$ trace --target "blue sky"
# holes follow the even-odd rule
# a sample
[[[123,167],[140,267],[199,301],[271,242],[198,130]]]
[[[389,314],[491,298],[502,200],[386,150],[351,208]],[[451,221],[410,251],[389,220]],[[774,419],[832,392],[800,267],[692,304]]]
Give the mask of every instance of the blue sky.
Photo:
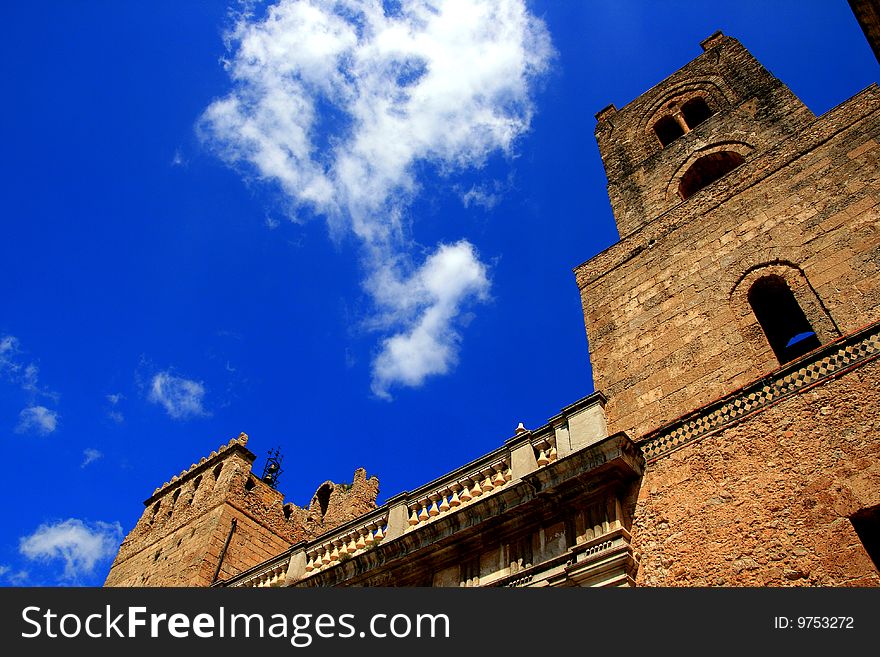
[[[130,530],[154,488],[244,430],[259,460],[276,445],[286,458],[280,486],[288,500],[304,506],[323,480],[347,481],[360,465],[380,478],[380,499],[411,489],[501,444],[521,421],[533,428],[592,389],[585,334],[572,268],[617,240],[593,133],[595,112],[610,103],[622,106],[700,53],[699,41],[718,29],[737,38],[819,115],[877,80],[877,65],[846,2],[603,2],[492,0],[496,12],[488,19],[473,0],[461,0],[432,15],[415,2],[334,14],[328,2],[255,4],[251,15],[219,2],[53,2],[6,5],[0,63],[6,91],[0,114],[4,144],[0,256],[0,432],[8,464],[0,537],[0,583],[7,585],[101,584],[121,537]]]

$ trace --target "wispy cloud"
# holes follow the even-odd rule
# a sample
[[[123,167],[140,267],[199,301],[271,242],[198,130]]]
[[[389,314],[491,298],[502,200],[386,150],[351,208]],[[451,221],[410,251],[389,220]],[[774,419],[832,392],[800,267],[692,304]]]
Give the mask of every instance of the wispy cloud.
[[[547,70],[554,53],[545,24],[528,12],[522,0],[412,0],[390,9],[386,3],[367,0],[280,0],[263,17],[243,16],[230,35],[231,53],[227,68],[233,81],[233,92],[209,105],[200,122],[201,134],[229,163],[244,164],[261,179],[279,184],[292,202],[294,216],[299,208],[324,215],[334,234],[352,233],[361,241],[365,288],[374,301],[375,322],[385,335],[373,364],[373,391],[386,398],[393,385],[419,386],[427,376],[447,372],[457,356],[463,307],[486,298],[490,281],[473,245],[463,239],[452,245],[440,243],[419,262],[415,255],[423,251],[408,232],[407,211],[424,184],[417,171],[432,170],[444,176],[482,166],[493,152],[511,154],[517,138],[528,130],[534,110],[533,93],[536,80]],[[425,275],[439,269],[456,280],[449,289],[425,290]]]
[[[114,556],[123,537],[122,526],[118,523],[97,522],[88,524],[76,518],[40,525],[33,534],[20,538],[19,552],[29,559],[42,562],[63,562],[64,567],[58,578],[64,581],[75,582],[83,576],[92,574],[97,563]]]
[[[84,468],[95,461],[103,457],[103,453],[96,449],[92,448],[86,448],[83,452],[83,460],[80,467]]]
[[[170,416],[175,419],[186,419],[209,415],[203,404],[204,397],[206,392],[203,383],[178,376],[167,370],[154,375],[151,381],[148,396],[148,401],[161,405]]]
[[[25,398],[30,400],[28,405],[20,413],[16,432],[23,433],[34,431],[41,434],[52,433],[57,428],[59,416],[57,412],[37,403],[37,400],[44,399],[57,402],[58,395],[39,384],[39,367],[24,356],[18,338],[12,335],[0,336],[0,377],[18,386],[25,394]]]
[[[13,573],[11,572],[6,575],[6,579],[11,585],[16,586],[22,586],[27,584],[30,580],[30,573],[25,570],[19,570]]]
[[[21,434],[32,433],[36,433],[42,435],[47,435],[55,431],[58,426],[58,413],[45,407],[40,405],[26,407],[19,413],[19,421],[15,429],[16,432]]]
[[[57,400],[57,394],[39,385],[39,369],[38,365],[26,358],[21,348],[21,343],[17,337],[10,335],[0,337],[0,375],[21,387],[22,390],[33,395]]]
[[[487,211],[492,210],[501,201],[511,184],[511,180],[509,178],[506,183],[496,180],[478,185],[473,185],[466,191],[462,191],[461,188],[457,188],[462,200],[463,205],[467,208],[474,206],[480,207]]]
[[[105,396],[106,401],[110,404],[110,408],[107,411],[107,416],[112,420],[118,424],[124,423],[125,419],[124,415],[119,408],[119,404],[126,397],[121,393],[112,393]]]

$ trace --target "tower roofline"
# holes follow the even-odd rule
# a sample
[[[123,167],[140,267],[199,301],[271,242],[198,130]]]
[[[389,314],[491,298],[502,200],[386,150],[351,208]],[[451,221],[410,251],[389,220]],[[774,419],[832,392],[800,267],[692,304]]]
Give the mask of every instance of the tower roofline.
[[[243,432],[238,437],[230,439],[228,443],[220,446],[217,450],[213,451],[206,457],[202,457],[197,463],[193,463],[188,469],[182,471],[154,490],[153,494],[144,501],[144,505],[148,506],[160,497],[164,496],[172,489],[180,485],[185,481],[191,479],[200,472],[206,470],[219,461],[227,457],[234,452],[238,452],[251,463],[256,460],[256,455],[246,448],[249,436]]]
[[[659,87],[691,65],[711,55],[711,51],[717,47],[735,44],[742,45],[736,38],[726,35],[721,30],[717,30],[701,41],[700,45],[703,51],[683,65],[673,73],[665,77],[652,86],[641,93],[618,109],[613,102],[594,114],[597,121],[596,131],[598,131],[603,123],[617,114],[626,110],[640,99],[651,94]]]

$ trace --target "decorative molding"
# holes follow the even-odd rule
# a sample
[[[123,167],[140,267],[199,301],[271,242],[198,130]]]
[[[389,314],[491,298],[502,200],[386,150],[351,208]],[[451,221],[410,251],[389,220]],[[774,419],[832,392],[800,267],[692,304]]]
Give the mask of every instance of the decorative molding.
[[[815,385],[880,356],[880,321],[827,344],[750,384],[667,425],[651,432],[637,442],[649,464],[688,444],[729,426],[752,414]]]

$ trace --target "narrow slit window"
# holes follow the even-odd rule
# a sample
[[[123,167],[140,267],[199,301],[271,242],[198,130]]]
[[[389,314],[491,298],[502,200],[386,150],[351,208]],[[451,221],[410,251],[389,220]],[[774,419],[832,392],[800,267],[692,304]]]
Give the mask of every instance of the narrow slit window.
[[[684,134],[684,130],[672,116],[665,116],[658,121],[654,126],[654,130],[663,147],[666,146],[676,139]]]
[[[682,106],[681,111],[686,124],[692,130],[705,121],[713,114],[705,100],[703,98],[697,97],[687,102]]]
[[[786,282],[781,276],[771,275],[758,279],[749,290],[748,299],[754,313],[770,345],[780,364],[784,364],[797,358],[820,346],[820,341]]]
[[[706,155],[696,160],[682,177],[679,186],[679,194],[684,201],[705,187],[718,180],[744,162],[744,158],[738,153],[731,151],[722,151]]]

